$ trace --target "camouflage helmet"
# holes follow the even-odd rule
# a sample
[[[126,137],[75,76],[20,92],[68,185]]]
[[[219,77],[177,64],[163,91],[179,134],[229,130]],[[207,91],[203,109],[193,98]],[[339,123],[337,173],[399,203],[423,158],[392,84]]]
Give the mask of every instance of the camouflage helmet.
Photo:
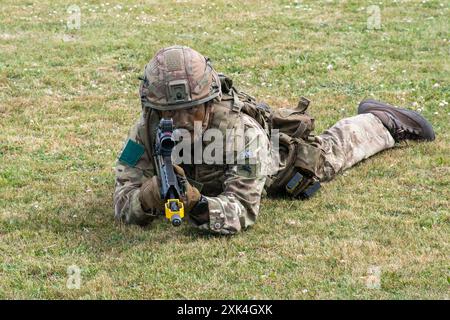
[[[177,110],[190,108],[194,106],[202,104],[215,98],[221,99],[221,88],[219,76],[212,66],[210,60],[191,48],[183,46],[174,46],[160,49],[145,67],[143,80],[140,87],[140,95],[143,107],[147,107],[163,111],[166,110]]]

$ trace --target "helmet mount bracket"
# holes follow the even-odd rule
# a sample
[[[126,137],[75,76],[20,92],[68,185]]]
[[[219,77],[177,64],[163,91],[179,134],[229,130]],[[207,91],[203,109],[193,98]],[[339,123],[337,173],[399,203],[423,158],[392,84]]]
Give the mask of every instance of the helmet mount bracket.
[[[166,95],[168,103],[173,104],[191,101],[190,97],[189,86],[187,80],[172,80],[174,81],[169,81],[166,87],[167,89]]]

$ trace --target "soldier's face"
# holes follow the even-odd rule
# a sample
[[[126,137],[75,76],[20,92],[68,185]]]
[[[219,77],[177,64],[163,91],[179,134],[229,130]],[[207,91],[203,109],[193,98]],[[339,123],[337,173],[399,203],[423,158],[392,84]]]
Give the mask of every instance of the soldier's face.
[[[203,122],[206,114],[206,109],[204,104],[197,106],[187,109],[172,111],[162,111],[162,117],[168,119],[172,118],[175,128],[182,128],[187,130],[193,133],[194,129],[194,122],[196,121]]]

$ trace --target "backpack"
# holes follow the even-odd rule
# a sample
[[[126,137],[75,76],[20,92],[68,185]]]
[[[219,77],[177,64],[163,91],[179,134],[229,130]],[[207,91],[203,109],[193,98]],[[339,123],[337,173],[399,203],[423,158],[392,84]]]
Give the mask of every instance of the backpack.
[[[297,106],[295,109],[285,108],[273,109],[265,103],[258,103],[255,98],[234,88],[232,79],[223,74],[219,74],[223,94],[232,96],[234,100],[232,107],[235,111],[245,113],[257,121],[266,132],[270,135],[273,129],[279,130],[279,141],[280,153],[284,153],[285,167],[274,176],[267,178],[266,187],[267,192],[271,195],[279,195],[286,192],[291,196],[304,199],[312,196],[320,187],[318,176],[318,172],[323,164],[323,159],[321,150],[315,141],[314,136],[310,134],[314,129],[314,118],[305,112],[311,103],[308,99],[301,97]]]

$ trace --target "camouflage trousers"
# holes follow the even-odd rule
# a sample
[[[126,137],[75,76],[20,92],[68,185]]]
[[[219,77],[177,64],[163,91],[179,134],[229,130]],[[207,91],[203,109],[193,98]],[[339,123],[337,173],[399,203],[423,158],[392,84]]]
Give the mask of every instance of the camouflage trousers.
[[[372,114],[363,114],[352,117],[343,119],[339,121],[329,129],[316,137],[317,141],[323,152],[324,160],[324,164],[319,173],[319,180],[324,181],[332,180],[336,174],[381,151],[390,148],[394,146],[394,139],[378,118]]]

